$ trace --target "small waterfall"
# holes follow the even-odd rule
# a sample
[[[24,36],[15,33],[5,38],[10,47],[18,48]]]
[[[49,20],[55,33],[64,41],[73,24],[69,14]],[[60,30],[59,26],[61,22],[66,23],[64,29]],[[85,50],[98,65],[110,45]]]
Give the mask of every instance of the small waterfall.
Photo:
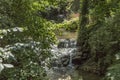
[[[69,61],[69,62],[68,66],[72,68],[73,67],[72,60],[72,54],[70,54],[69,58],[70,56]]]
[[[70,49],[67,48],[71,47],[71,43],[70,39],[66,39],[65,47],[68,51],[67,50],[67,54],[69,54],[69,60],[68,69],[72,69],[73,68],[72,59],[72,51],[73,49],[68,50]]]
[[[61,78],[61,80],[62,80],[63,76],[66,77],[71,76],[73,74],[74,70],[74,66],[72,62],[72,59],[75,54],[74,55],[75,51],[76,41],[75,40],[67,39],[63,39],[59,40],[58,46],[53,46],[52,50],[51,51],[54,56],[53,57],[53,61],[51,63],[52,67],[51,70],[53,71],[48,70],[48,73],[51,73],[47,75],[50,76],[51,74],[51,77],[55,77],[56,76]],[[59,80],[57,78],[54,80]],[[55,79],[51,79],[49,80],[53,80]],[[67,80],[66,78],[65,80]]]

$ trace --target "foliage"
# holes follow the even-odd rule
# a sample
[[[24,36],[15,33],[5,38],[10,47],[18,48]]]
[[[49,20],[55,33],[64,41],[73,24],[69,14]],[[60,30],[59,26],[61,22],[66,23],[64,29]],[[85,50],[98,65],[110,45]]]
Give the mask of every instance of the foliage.
[[[89,34],[89,38],[88,40],[90,47],[91,51],[91,55],[94,57],[94,61],[97,62],[97,63],[99,67],[103,67],[103,66],[107,68],[108,66],[109,65],[110,65],[113,59],[112,56],[116,54],[115,53],[119,50],[119,45],[118,45],[120,42],[120,38],[119,34],[118,36],[115,36],[119,33],[120,33],[119,29],[120,30],[119,26],[120,26],[118,22],[119,22],[119,20],[115,21],[114,21],[115,19],[116,18],[110,20],[113,20],[111,21],[107,21],[109,22],[102,24],[104,25],[99,25],[103,27],[99,27],[96,31],[94,31]]]
[[[120,50],[119,52],[120,48],[119,50],[120,46],[120,37],[116,34],[120,33],[120,28],[119,30],[120,22],[119,24],[120,19],[117,17],[120,17],[119,13],[120,13],[118,9],[118,14],[115,15],[114,19],[112,19],[110,24],[112,28],[112,32],[115,32],[111,35],[113,35],[113,40],[116,40],[112,43],[113,45],[111,49],[115,50],[111,53],[116,57],[113,58],[115,58],[112,65],[109,67],[108,66],[107,72],[105,78],[105,80],[119,80],[120,76],[119,77],[120,72],[120,68],[119,70],[120,64]],[[114,25],[114,29],[113,27]]]
[[[82,4],[80,5],[81,7],[81,16],[79,30],[77,44],[79,48],[79,49],[82,53],[83,56],[85,52],[86,53],[87,53],[87,60],[91,60],[91,63],[94,62],[96,63],[98,70],[100,70],[100,74],[104,74],[108,66],[113,63],[114,58],[111,56],[114,56],[118,51],[119,53],[120,41],[120,36],[118,35],[120,32],[120,26],[119,22],[120,22],[119,16],[120,12],[120,1],[118,0],[81,0]]]
[[[89,43],[91,48],[93,52],[96,51],[103,51],[112,50],[110,48],[114,49],[113,48],[113,46],[119,43],[120,37],[119,39],[120,36],[118,36],[120,35],[116,36],[119,32],[120,33],[119,29],[120,31],[119,26],[120,26],[119,22],[120,20],[118,19],[116,20],[117,17],[116,17],[112,19],[111,17],[110,21],[106,21],[108,22],[103,24],[106,24],[101,26],[103,27],[101,27],[97,30],[90,33],[91,38],[90,36],[89,41]]]
[[[66,18],[67,18],[67,15],[70,9],[69,10],[69,5],[71,2],[71,0],[60,0],[56,1],[52,2],[54,3],[50,2],[49,5],[47,1],[47,3],[44,1],[42,1],[46,3],[42,3],[47,5],[43,5],[44,7],[44,9],[41,9],[42,4],[41,6],[40,4],[40,7],[37,7],[38,11],[38,14],[42,17],[48,20],[51,20],[58,23],[61,22]]]
[[[52,23],[43,18],[38,15],[38,8],[45,10],[45,6],[51,4],[51,1],[49,0],[44,1],[44,0],[21,0],[9,0],[11,1],[4,0],[0,0],[0,46],[3,48],[0,48],[11,52],[11,55],[14,55],[15,57],[11,59],[11,56],[7,59],[1,60],[0,65],[0,70],[2,70],[2,72],[0,74],[0,79],[5,80],[31,80],[29,79],[36,80],[46,80],[45,76],[45,69],[41,65],[42,61],[46,61],[44,60],[51,56],[49,49],[50,49],[52,44],[55,43],[55,37],[54,32],[52,28],[54,27]],[[4,69],[3,71],[3,65],[9,68],[10,67],[14,64],[14,68],[8,69]],[[5,52],[0,52],[0,58],[7,53]],[[44,2],[45,4],[45,5],[43,4]],[[1,63],[2,61],[2,65]]]
[[[78,27],[79,22],[79,18],[77,17],[78,18],[74,18],[68,21],[64,21],[63,27],[64,25],[65,29],[65,30],[70,31],[76,31]]]
[[[73,32],[77,30],[79,22],[79,18],[78,17],[76,18],[71,18],[73,19],[66,21],[68,20],[64,20],[62,23],[54,24],[55,27],[56,25],[56,29],[60,29],[61,28],[67,30],[65,31],[69,31]]]
[[[109,67],[105,80],[119,80],[120,78],[120,68],[119,70],[120,64],[118,63],[116,64],[115,64],[110,67]]]
[[[15,67],[11,64],[5,64],[4,61],[9,59],[10,57],[13,58],[14,58],[14,57],[10,51],[8,50],[3,49],[5,48],[0,48],[0,72],[5,68],[11,68]]]
[[[120,53],[116,53],[115,55],[115,59],[113,64],[107,69],[107,72],[105,77],[104,80],[119,80],[120,76],[120,68],[119,70],[120,64]]]
[[[44,66],[41,65],[42,61],[44,61],[43,57],[44,58],[49,56],[45,56],[45,53],[47,52],[40,51],[40,46],[39,48],[40,43],[38,42],[34,43],[36,42],[31,42],[29,43],[24,44],[26,43],[21,44],[23,43],[17,43],[14,45],[9,46],[9,48],[12,52],[13,53],[14,53],[15,58],[14,62],[12,59],[12,61],[8,60],[7,62],[8,62],[14,65],[14,68],[12,69],[4,69],[6,70],[2,71],[0,80],[1,79],[6,79],[10,80],[17,79],[15,80],[23,79],[27,80],[29,79],[33,79],[37,80],[42,79],[44,78],[45,80],[45,75],[42,75],[46,73],[45,72],[43,68]]]

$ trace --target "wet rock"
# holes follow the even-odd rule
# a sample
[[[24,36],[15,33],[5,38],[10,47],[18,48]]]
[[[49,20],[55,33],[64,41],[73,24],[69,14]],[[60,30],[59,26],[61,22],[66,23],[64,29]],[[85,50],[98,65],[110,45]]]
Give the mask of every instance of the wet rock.
[[[67,66],[69,64],[69,60],[67,59],[62,62],[63,66]]]
[[[58,48],[75,48],[76,46],[76,41],[73,39],[60,39],[58,44]]]

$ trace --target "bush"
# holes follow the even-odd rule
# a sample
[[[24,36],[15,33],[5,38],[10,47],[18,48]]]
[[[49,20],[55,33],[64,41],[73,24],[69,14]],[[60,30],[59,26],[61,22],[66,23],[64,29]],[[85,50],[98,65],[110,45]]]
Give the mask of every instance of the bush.
[[[92,31],[89,35],[89,44],[91,48],[91,52],[94,53],[99,52],[97,51],[108,52],[109,49],[110,51],[113,50],[119,50],[118,47],[120,45],[116,45],[120,43],[120,35],[118,35],[120,32],[120,26],[119,28],[120,24],[120,22],[119,24],[120,19],[118,19],[116,20],[117,17],[113,18],[112,18],[105,23],[102,24],[101,27],[99,27],[96,31]]]
[[[65,30],[68,31],[72,31],[73,32],[77,30],[79,25],[79,18],[73,18],[73,19],[67,22],[68,21],[64,22],[65,26],[64,24],[65,27]]]
[[[98,65],[101,69],[101,71],[103,67],[104,68],[103,70],[104,72],[102,73],[104,73],[107,67],[111,64],[114,59],[113,57],[118,51],[119,53],[120,47],[120,35],[118,35],[120,32],[120,25],[119,21],[120,23],[119,15],[118,15],[113,18],[109,18],[111,19],[105,20],[107,21],[101,24],[96,26],[101,26],[95,31],[90,32],[88,42],[90,47],[92,58],[93,56],[94,60]]]
[[[44,19],[37,15],[37,9],[42,3],[37,2],[37,0],[16,0],[14,1],[0,0],[0,9],[0,45],[0,72],[1,70],[0,76],[0,80],[32,80],[46,80],[46,76],[44,66],[41,66],[42,61],[44,61],[49,57],[51,56],[50,52],[48,51],[51,47],[52,46],[50,45],[55,43],[55,36],[52,28],[53,28],[52,24],[48,21]],[[14,68],[9,69],[5,68],[3,71],[3,69],[5,66],[10,67],[14,66]],[[11,54],[14,55],[14,58],[11,58]],[[3,52],[1,52],[2,51],[1,49],[6,50]],[[35,3],[38,5],[33,5]],[[4,54],[6,58],[8,59],[4,58]],[[48,2],[50,0],[46,1]],[[10,56],[10,57],[8,56],[9,54]],[[44,8],[44,3],[43,6]]]
[[[79,18],[77,17],[78,18],[74,18],[68,21],[66,20],[63,22],[55,25],[56,27],[64,29],[67,31],[72,31],[72,32],[76,31],[79,25]]]

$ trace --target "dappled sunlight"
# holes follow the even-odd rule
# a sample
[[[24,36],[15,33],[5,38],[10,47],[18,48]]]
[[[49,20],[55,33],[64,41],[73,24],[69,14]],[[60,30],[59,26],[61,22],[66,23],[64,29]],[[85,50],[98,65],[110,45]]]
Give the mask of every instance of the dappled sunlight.
[[[120,20],[120,0],[0,0],[0,80],[119,80],[120,78]]]

